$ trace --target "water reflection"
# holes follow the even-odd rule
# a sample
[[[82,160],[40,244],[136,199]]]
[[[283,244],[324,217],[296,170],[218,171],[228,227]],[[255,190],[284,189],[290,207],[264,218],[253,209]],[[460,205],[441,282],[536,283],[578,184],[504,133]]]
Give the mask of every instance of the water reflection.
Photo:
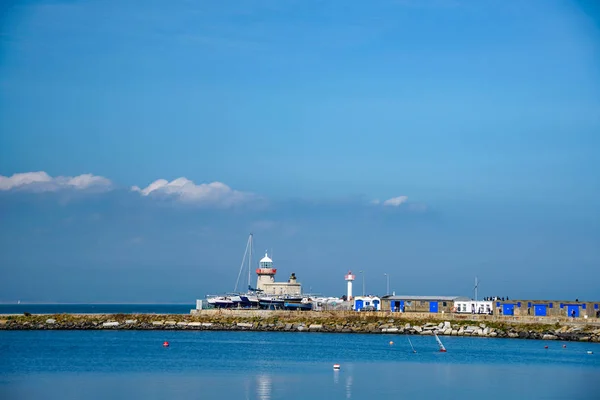
[[[333,373],[333,378],[334,384],[338,384],[339,382],[339,370],[334,370]]]
[[[259,375],[257,378],[257,389],[256,387],[257,398],[261,400],[271,400],[272,384],[272,378],[268,375]]]
[[[352,376],[348,376],[346,379],[346,398],[350,399],[352,394],[352,385],[353,381]]]
[[[246,377],[243,382],[244,384],[244,389],[245,399],[248,400],[250,399],[251,387],[251,381],[249,377]]]

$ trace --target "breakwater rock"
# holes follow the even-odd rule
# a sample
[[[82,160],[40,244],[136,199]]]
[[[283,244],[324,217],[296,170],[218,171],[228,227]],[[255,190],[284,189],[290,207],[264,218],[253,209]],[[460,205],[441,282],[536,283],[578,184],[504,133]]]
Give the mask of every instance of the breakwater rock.
[[[600,342],[600,330],[598,326],[586,325],[572,326],[565,324],[513,324],[501,322],[483,323],[476,321],[412,320],[406,318],[376,317],[362,315],[358,313],[339,315],[335,313],[326,313],[318,317],[305,317],[302,313],[290,312],[271,316],[247,316],[219,314],[209,315],[192,315],[120,314],[101,315],[97,314],[80,315],[74,314],[46,315],[0,316],[0,330],[200,330],[245,331],[312,332],[391,334],[427,335],[468,336],[499,338],[514,338],[571,341]]]

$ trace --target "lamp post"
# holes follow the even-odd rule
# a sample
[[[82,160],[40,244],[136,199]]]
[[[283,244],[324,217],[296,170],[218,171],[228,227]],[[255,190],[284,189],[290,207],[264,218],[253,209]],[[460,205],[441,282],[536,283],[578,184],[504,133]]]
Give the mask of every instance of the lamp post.
[[[388,273],[384,273],[384,276],[386,276],[386,295],[389,295],[389,279],[390,277]]]
[[[364,271],[363,272],[362,270],[358,272],[362,275],[362,295],[364,298],[365,294],[365,278]]]

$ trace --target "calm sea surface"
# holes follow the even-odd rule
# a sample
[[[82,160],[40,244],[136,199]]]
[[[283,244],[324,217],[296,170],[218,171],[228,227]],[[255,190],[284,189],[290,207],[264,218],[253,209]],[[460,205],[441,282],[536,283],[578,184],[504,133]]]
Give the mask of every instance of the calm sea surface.
[[[0,304],[0,314],[23,314],[25,311],[33,314],[54,314],[67,313],[90,314],[116,314],[120,313],[124,314],[141,313],[152,314],[150,313],[161,314],[189,314],[190,310],[195,308],[195,304]]]
[[[0,399],[126,399],[139,398],[162,399],[399,399],[566,399],[600,399],[600,345],[576,343],[545,342],[525,340],[443,337],[448,353],[438,353],[434,337],[410,336],[418,353],[413,354],[406,336],[388,335],[299,333],[152,331],[0,331]],[[333,363],[341,364],[341,371],[332,371]],[[161,346],[165,340],[170,342],[170,348]]]

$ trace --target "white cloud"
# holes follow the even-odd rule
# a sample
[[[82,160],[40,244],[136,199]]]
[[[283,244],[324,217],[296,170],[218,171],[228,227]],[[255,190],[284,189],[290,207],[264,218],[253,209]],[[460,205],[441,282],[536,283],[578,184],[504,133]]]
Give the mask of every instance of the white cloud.
[[[220,182],[196,184],[187,178],[181,177],[170,182],[164,179],[160,179],[153,182],[144,189],[134,185],[130,190],[138,192],[143,196],[161,195],[175,198],[180,201],[192,204],[218,206],[227,207],[246,202],[257,197],[253,194],[234,190],[225,184]]]
[[[397,207],[401,205],[407,201],[409,197],[405,196],[400,196],[388,199],[383,202],[383,206],[388,206]]]
[[[17,173],[9,177],[0,175],[0,191],[19,190],[23,190],[39,192],[57,191],[63,189],[85,190],[92,189],[99,189],[106,190],[112,188],[112,182],[108,179],[103,177],[90,174],[83,174],[75,177],[61,176],[53,177],[42,171],[35,172]]]

